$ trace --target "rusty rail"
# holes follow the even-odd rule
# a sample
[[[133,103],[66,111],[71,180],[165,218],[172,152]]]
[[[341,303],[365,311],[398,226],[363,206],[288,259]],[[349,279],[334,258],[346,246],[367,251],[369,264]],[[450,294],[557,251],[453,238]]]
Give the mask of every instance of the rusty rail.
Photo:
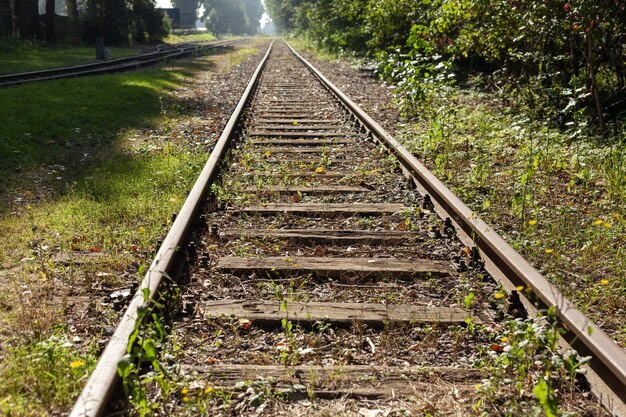
[[[4,75],[0,75],[0,87],[8,87],[33,82],[92,75],[98,75],[102,74],[126,71],[138,68],[150,66],[163,61],[171,59],[177,59],[197,53],[205,52],[212,49],[230,46],[242,41],[240,40],[227,40],[205,44],[181,44],[172,49],[163,50],[122,58],[101,62],[90,63],[82,65],[21,73]]]

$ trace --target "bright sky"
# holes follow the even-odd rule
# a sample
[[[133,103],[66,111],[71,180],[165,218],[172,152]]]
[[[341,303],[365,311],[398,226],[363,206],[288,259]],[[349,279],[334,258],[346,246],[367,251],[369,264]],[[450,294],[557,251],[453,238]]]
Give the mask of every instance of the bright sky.
[[[162,8],[171,8],[172,6],[170,0],[157,0],[157,7]],[[262,16],[261,21],[261,26],[263,26],[268,22],[270,21],[269,17],[266,13]]]

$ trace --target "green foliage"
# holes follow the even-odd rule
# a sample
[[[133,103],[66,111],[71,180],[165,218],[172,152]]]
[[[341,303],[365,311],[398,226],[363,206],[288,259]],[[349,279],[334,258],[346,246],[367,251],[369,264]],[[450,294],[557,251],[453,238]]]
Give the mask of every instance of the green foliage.
[[[379,63],[378,72],[383,79],[393,84],[402,106],[408,112],[415,113],[421,102],[425,100],[433,92],[443,86],[448,85],[454,81],[454,74],[452,70],[452,63],[435,52],[432,44],[427,38],[428,29],[420,25],[414,25],[411,29],[411,35],[406,42],[410,49],[406,53],[399,48],[389,51],[380,52],[376,57]]]
[[[417,2],[406,0],[338,0],[268,0],[267,5],[269,14],[282,30],[302,35],[319,47],[335,52],[348,51],[368,56],[377,54],[382,76],[397,86],[401,101],[410,113],[429,93],[422,80],[430,78],[437,61],[456,66],[455,72],[487,72],[499,90],[513,93],[534,119],[549,121],[559,128],[566,128],[586,119],[594,119],[601,132],[607,132],[606,120],[624,120],[626,116],[626,66],[623,53],[625,40],[623,34],[626,27],[626,3],[609,0],[535,1],[529,0],[432,0]]]
[[[116,45],[127,44],[132,41],[137,42],[160,42],[168,33],[168,27],[164,23],[164,17],[162,13],[156,10],[156,0],[133,0],[129,2],[125,0],[85,0],[82,6],[84,10],[82,19],[83,25],[83,39],[91,44],[99,37],[103,37],[106,44],[112,44]]]
[[[206,26],[208,30],[217,35],[230,33],[239,35],[247,32],[249,24],[248,18],[246,15],[242,0],[211,0],[205,5],[206,9]]]

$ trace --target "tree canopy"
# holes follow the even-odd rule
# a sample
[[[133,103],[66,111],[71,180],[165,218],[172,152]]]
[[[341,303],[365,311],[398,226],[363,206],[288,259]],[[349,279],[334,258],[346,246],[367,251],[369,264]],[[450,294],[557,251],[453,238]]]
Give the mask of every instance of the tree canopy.
[[[281,31],[298,33],[319,46],[334,51],[349,51],[379,59],[383,76],[398,83],[416,73],[423,79],[436,75],[438,69],[455,67],[458,73],[480,71],[506,78],[523,95],[538,117],[552,118],[559,123],[570,123],[583,108],[594,108],[599,126],[604,129],[605,117],[626,117],[626,2],[610,0],[471,0],[265,0],[268,12]]]
[[[21,39],[42,39],[49,43],[60,41],[75,43],[82,41],[91,42],[102,36],[107,44],[123,44],[161,41],[169,32],[168,22],[156,7],[156,0],[66,0],[64,4],[68,17],[56,15],[57,0],[45,0],[45,16],[39,17],[39,0],[0,0],[0,35]],[[10,19],[4,14],[6,10],[10,11]]]

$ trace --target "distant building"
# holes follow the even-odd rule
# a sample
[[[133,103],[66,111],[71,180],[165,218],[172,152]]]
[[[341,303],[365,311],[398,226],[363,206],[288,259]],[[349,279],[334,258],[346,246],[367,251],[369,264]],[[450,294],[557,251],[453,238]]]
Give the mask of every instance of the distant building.
[[[172,29],[179,29],[181,26],[181,16],[180,9],[178,8],[160,8],[156,10],[159,10],[168,16],[171,22],[171,25]]]
[[[178,28],[185,29],[191,29],[195,28],[196,20],[196,14],[194,13],[180,13],[180,27]]]

